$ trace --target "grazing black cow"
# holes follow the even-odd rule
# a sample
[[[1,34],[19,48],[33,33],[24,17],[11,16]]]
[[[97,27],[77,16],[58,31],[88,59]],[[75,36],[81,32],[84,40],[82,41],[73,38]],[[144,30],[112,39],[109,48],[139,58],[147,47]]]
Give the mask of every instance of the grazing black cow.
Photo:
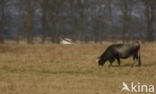
[[[106,61],[109,61],[111,66],[112,64],[116,58],[118,62],[118,64],[120,67],[120,58],[124,58],[125,59],[131,56],[133,56],[133,60],[134,62],[132,66],[134,65],[135,61],[136,58],[138,61],[138,65],[141,66],[140,50],[140,46],[139,42],[132,42],[132,43],[116,44],[109,46],[105,51],[99,58],[99,61],[98,62],[99,66],[103,66]]]

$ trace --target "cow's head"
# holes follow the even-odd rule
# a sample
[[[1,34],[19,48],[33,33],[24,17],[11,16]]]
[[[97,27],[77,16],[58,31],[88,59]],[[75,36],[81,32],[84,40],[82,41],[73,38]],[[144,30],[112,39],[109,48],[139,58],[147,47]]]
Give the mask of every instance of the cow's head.
[[[98,63],[99,66],[103,66],[105,64],[106,60],[107,59],[99,58]]]

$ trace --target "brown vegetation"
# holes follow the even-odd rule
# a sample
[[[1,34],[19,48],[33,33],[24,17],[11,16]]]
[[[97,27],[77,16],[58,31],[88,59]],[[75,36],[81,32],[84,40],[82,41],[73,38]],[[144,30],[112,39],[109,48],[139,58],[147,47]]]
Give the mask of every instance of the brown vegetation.
[[[155,60],[156,54],[156,44],[152,43],[149,43],[142,45],[141,53],[142,55],[142,67],[132,67],[129,65],[133,63],[132,58],[125,60],[121,60],[121,67],[117,67],[117,62],[113,63],[114,67],[108,67],[109,62],[105,64],[103,68],[99,68],[96,62],[96,58],[101,55],[101,54],[109,44],[81,44],[67,45],[49,44],[41,45],[37,44],[33,45],[27,45],[23,44],[15,45],[3,44],[5,45],[0,45],[0,94],[121,94],[122,83],[123,81],[128,82],[140,82],[146,84],[152,84],[156,85],[156,69],[155,71],[156,65],[156,58]]]

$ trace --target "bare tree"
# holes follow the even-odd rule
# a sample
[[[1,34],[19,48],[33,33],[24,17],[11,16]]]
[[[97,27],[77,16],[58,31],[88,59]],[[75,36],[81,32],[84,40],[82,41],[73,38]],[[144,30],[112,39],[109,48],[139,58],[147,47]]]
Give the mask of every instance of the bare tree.
[[[120,5],[122,13],[123,28],[123,34],[122,32],[123,42],[129,41],[131,37],[130,26],[130,22],[131,10],[131,6],[132,0],[121,0]]]
[[[151,41],[153,41],[153,33],[154,27],[153,29],[154,19],[154,11],[152,2],[147,0],[144,0],[145,11],[144,16],[145,14],[145,19],[144,23],[145,29],[147,33],[146,34],[146,40]]]
[[[112,36],[111,34],[112,38],[112,41],[114,41],[115,37],[114,33],[116,33],[114,31],[112,17],[112,5],[111,7],[112,3],[112,0],[107,0],[108,2],[108,8],[109,20],[109,31],[110,29]]]
[[[53,42],[58,43],[62,37],[68,37],[76,40],[79,39],[80,41],[87,42],[90,40],[94,40],[97,42],[101,42],[105,39],[111,40],[120,39],[122,38],[123,41],[128,41],[134,38],[139,39],[138,37],[145,39],[143,40],[153,41],[155,36],[156,28],[156,0],[68,0],[64,1],[60,0],[40,0],[36,1],[32,0],[0,0],[0,42],[3,43],[5,38],[10,38],[10,36],[4,32],[5,26],[8,31],[15,30],[15,38],[18,43],[21,39],[26,36],[28,43],[33,43],[33,38],[38,34],[41,38],[41,43],[45,42],[46,38],[50,37]],[[14,9],[11,12],[8,8]],[[12,8],[16,7],[17,9]],[[6,5],[10,5],[9,7]],[[8,18],[6,21],[6,17]],[[144,9],[144,16],[143,14]],[[118,32],[115,31],[118,30]]]
[[[46,16],[50,16],[50,20],[47,22],[50,22],[51,25],[49,26],[53,27],[51,29],[51,41],[57,43],[61,42],[60,41],[62,28],[63,20],[63,13],[62,9],[63,11],[62,6],[63,4],[61,0],[54,0],[52,1],[48,4],[50,8],[48,8],[48,15]]]
[[[84,6],[84,2],[81,1],[83,0],[78,0],[78,6],[79,12],[80,18],[79,16],[80,24],[80,39],[82,42],[84,38],[84,34],[83,36],[84,32],[84,12],[83,14]]]
[[[45,41],[47,28],[47,16],[48,4],[48,0],[42,0],[42,21],[41,19],[42,23],[41,21],[42,24],[41,37],[42,35],[41,40],[42,38],[42,43],[46,42]]]
[[[70,7],[69,11],[70,9],[70,14],[69,15],[71,22],[70,24],[71,28],[69,32],[70,33],[70,37],[73,39],[76,39],[76,27],[77,29],[76,25],[76,21],[75,12],[76,14],[75,9],[76,11],[74,4],[75,6],[74,0],[69,0]]]
[[[107,8],[102,5],[105,3],[103,0],[98,0],[97,2],[96,0],[96,5],[94,6],[98,9],[96,9],[97,14],[95,15],[93,19],[94,25],[95,29],[94,27],[95,31],[95,35],[93,36],[95,36],[94,40],[95,38],[95,42],[99,42],[102,43],[104,34],[105,27],[104,29],[105,19],[105,9]]]
[[[6,1],[4,0],[0,0],[0,4],[1,8],[0,12],[1,12],[0,25],[0,43],[4,43],[4,37],[5,23],[6,19],[5,14],[5,5]]]
[[[152,0],[151,5],[151,21],[152,27],[151,25],[152,31],[151,30],[152,33],[156,32],[156,1],[154,0]],[[154,36],[152,39],[153,42],[154,38]]]
[[[34,34],[33,30],[34,32],[33,22],[34,14],[34,10],[32,6],[32,0],[26,0],[26,3],[27,7],[26,5],[27,13],[26,17],[27,25],[27,43],[32,44],[33,42],[33,38]]]

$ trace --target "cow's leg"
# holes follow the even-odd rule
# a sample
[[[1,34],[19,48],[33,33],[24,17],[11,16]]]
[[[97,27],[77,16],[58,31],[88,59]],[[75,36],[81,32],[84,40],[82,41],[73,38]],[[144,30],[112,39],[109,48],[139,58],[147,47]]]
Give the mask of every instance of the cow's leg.
[[[136,58],[138,62],[138,66],[141,66],[141,59],[139,55],[138,54],[135,56],[135,60]]]
[[[110,65],[108,66],[112,66],[113,61],[114,63],[115,58],[111,58],[110,60],[109,58]]]
[[[112,67],[112,63],[111,61],[109,66]]]
[[[120,67],[120,58],[119,57],[117,58],[118,64]]]
[[[139,55],[138,58],[138,66],[141,66],[141,59]]]
[[[135,61],[137,58],[137,56],[135,54],[133,57],[133,61],[132,68],[134,66],[135,62]]]

